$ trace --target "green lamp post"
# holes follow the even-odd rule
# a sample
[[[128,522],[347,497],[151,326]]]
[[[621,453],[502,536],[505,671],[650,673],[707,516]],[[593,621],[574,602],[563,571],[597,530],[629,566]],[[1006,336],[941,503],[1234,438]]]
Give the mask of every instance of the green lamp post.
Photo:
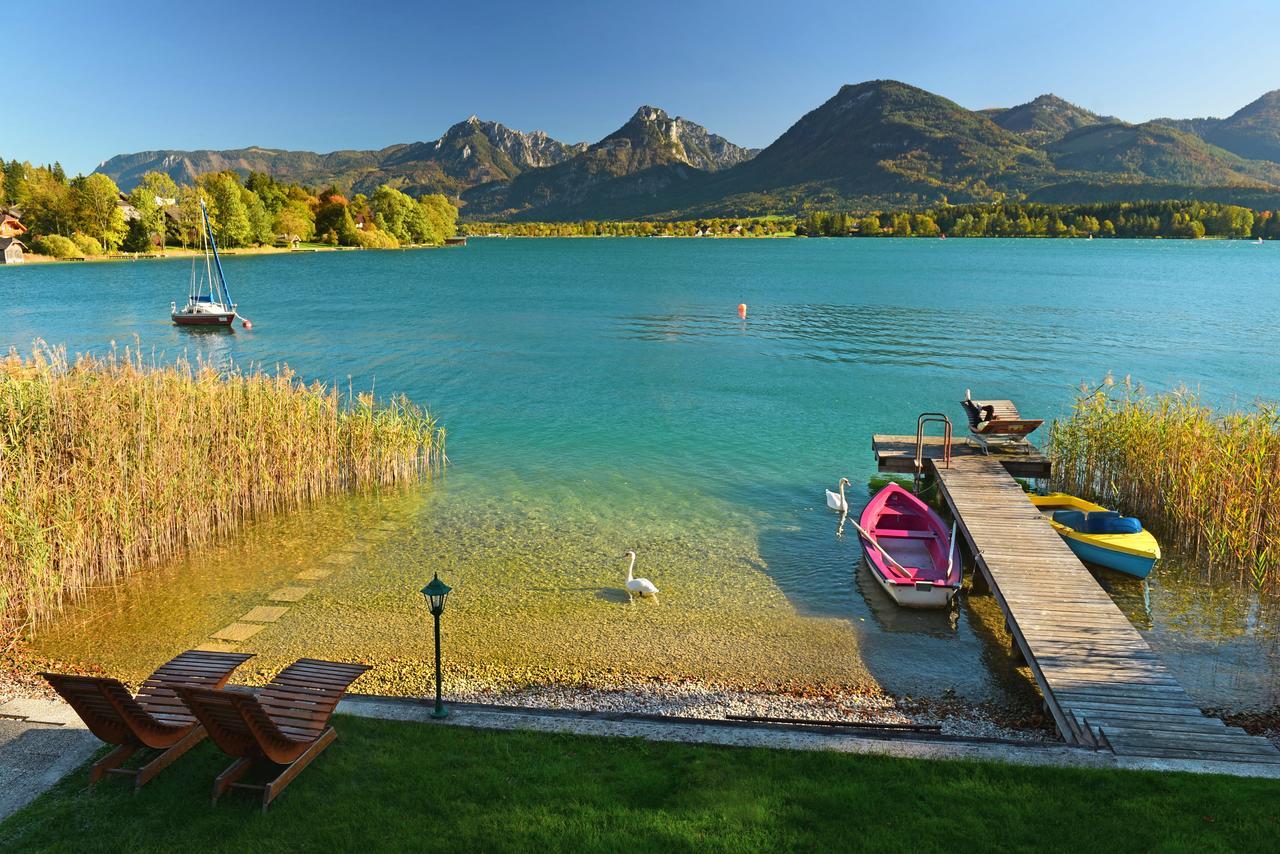
[[[433,574],[433,579],[421,591],[427,601],[434,620],[435,644],[435,687],[436,691],[435,704],[431,717],[441,719],[448,716],[448,711],[442,703],[441,682],[441,642],[440,619],[444,609],[446,599],[451,589],[438,578],[438,574]]]

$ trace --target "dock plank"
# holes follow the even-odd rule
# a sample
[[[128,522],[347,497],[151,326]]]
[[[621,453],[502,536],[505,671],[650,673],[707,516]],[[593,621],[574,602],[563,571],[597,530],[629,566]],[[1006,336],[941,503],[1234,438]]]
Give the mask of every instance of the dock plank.
[[[1029,454],[982,456],[953,443],[951,465],[942,465],[942,441],[939,437],[924,446],[927,463],[1006,619],[1011,634],[1038,685],[1062,737],[1070,743],[1107,746],[1119,756],[1280,763],[1280,751],[1273,744],[1204,715],[1167,667],[1027,498],[1014,476],[1048,476],[1025,473],[1041,464]],[[872,444],[882,471],[914,471],[915,437],[875,436]]]
[[[881,473],[915,474],[916,439],[914,435],[874,435],[872,445]],[[1051,472],[1050,461],[1037,449],[1029,445],[1016,453],[1002,453],[997,456],[1014,477],[1040,478],[1049,477]],[[982,454],[982,449],[963,434],[963,430],[957,430],[957,435],[953,436],[951,450],[953,458]],[[923,446],[923,455],[926,460],[942,460],[945,450],[944,438],[940,436],[925,436]]]

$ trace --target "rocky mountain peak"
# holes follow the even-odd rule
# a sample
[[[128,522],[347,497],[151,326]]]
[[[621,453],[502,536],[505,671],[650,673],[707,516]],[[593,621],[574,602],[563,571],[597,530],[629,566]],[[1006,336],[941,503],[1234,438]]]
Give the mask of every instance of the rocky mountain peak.
[[[637,162],[676,162],[683,163],[708,171],[717,171],[750,159],[757,151],[735,145],[719,135],[713,134],[700,125],[681,117],[672,118],[665,110],[649,105],[640,106],[625,125],[596,144],[603,148],[627,148],[645,153]]]
[[[669,120],[668,114],[662,109],[647,105],[643,105],[637,109],[629,122],[665,122]]]

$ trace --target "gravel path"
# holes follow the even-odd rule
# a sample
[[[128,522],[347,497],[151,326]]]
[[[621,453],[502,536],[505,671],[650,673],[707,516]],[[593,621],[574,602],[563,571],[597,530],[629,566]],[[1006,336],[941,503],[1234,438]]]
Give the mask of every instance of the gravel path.
[[[465,686],[448,690],[446,700],[525,707],[675,716],[722,720],[732,715],[789,718],[831,722],[914,724],[940,725],[944,734],[961,737],[1012,739],[1036,742],[1058,741],[1051,728],[1011,726],[992,710],[956,701],[905,701],[881,694],[825,692],[820,697],[716,688],[694,681],[679,682],[627,683],[598,686],[569,686],[549,685],[507,690],[478,686]]]

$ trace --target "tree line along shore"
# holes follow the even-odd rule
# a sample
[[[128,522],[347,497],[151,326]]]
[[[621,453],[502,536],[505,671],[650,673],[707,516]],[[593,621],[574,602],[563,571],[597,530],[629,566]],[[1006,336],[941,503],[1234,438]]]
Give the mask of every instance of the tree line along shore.
[[[68,178],[59,164],[44,166],[0,160],[0,212],[10,229],[0,237],[24,240],[23,246],[42,257],[57,259],[150,255],[199,245],[200,200],[205,200],[215,238],[221,248],[259,251],[305,248],[390,248],[440,244],[460,231],[471,236],[561,237],[580,236],[655,237],[938,237],[1198,238],[1280,239],[1280,210],[1253,210],[1244,206],[1194,200],[1076,204],[1009,202],[936,206],[924,209],[883,211],[824,210],[757,217],[709,217],[690,220],[535,222],[480,221],[459,223],[459,209],[440,193],[412,197],[389,185],[349,197],[334,185],[323,190],[281,181],[262,173],[213,172],[198,176],[192,184],[180,185],[163,172],[148,172],[131,192],[123,194],[111,178],[100,173]]]
[[[200,200],[206,203],[214,236],[221,248],[296,247],[307,245],[360,248],[395,248],[412,245],[439,245],[456,233],[457,209],[444,195],[432,194],[414,198],[390,186],[381,186],[371,195],[358,194],[349,198],[335,187],[318,190],[298,184],[282,183],[263,173],[250,173],[244,180],[232,170],[199,175],[192,185],[180,185],[163,172],[148,172],[131,192],[124,194],[110,177],[100,173],[69,178],[58,163],[42,167],[10,160],[0,169],[0,215],[6,224],[8,240],[20,238],[27,249],[51,258],[87,258],[120,253],[148,254],[199,245]]]
[[[1040,237],[1280,239],[1280,211],[1250,209],[1242,206],[1200,201],[1163,201],[1059,205],[1011,202],[939,206],[921,210],[881,211],[813,211],[802,216],[786,215],[750,218],[716,217],[677,221],[466,222],[459,227],[471,236],[559,237],[583,236],[658,237]]]

